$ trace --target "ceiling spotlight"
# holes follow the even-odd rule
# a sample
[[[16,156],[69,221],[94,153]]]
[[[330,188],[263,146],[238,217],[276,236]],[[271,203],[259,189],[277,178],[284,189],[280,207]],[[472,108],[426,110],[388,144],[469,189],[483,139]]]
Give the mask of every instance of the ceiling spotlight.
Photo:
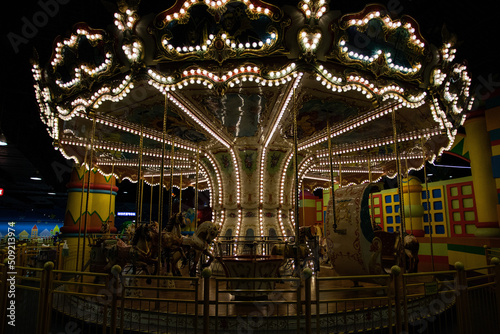
[[[0,131],[0,146],[6,146],[8,145],[7,140],[5,136],[1,130]]]

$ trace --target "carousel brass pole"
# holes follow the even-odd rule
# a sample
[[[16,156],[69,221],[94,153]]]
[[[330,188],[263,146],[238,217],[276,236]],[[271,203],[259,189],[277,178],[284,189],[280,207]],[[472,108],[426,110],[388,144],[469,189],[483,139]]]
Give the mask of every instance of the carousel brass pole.
[[[159,189],[158,217],[158,254],[157,252],[158,260],[158,275],[161,275],[161,271],[162,259],[161,261],[162,253],[162,238],[163,212],[164,190],[163,188],[164,182],[165,153],[166,129],[167,120],[168,104],[168,97],[165,93],[164,113],[163,117],[162,136],[162,150]]]
[[[393,109],[392,116],[393,133],[394,149],[396,160],[396,171],[398,179],[398,194],[400,202],[399,214],[400,216],[400,232],[402,238],[405,231],[404,213],[403,215],[404,209],[403,202],[401,178],[400,179],[401,174],[401,170],[399,153],[398,148],[397,132],[396,123],[396,109]]]
[[[163,200],[163,177],[163,171],[160,171],[159,191],[158,200],[158,210],[157,217],[159,225],[161,225],[162,219],[162,207],[161,207]],[[163,162],[162,161],[160,168],[164,168]]]
[[[166,117],[165,115],[163,122],[162,146],[162,151],[160,169],[159,193],[158,204],[158,219],[160,231],[162,229],[163,221],[163,216],[164,212],[163,208],[164,198],[164,179],[165,175],[164,171],[165,167],[165,156],[166,150],[165,145],[166,137],[165,132],[166,124]]]
[[[141,188],[140,197],[139,205],[140,211],[140,216],[142,222],[143,220],[143,210],[144,192],[145,178],[143,172],[141,172],[141,181],[140,190]]]
[[[435,271],[434,257],[433,246],[433,237],[432,222],[432,218],[430,202],[430,195],[428,186],[427,175],[426,160],[424,148],[424,140],[425,139],[421,138],[421,142],[423,158],[424,170],[425,189],[427,205],[427,214],[429,227],[430,247],[431,257],[432,271]]]
[[[297,125],[297,112],[296,99],[295,88],[293,94],[293,131],[293,138],[294,160],[295,186],[294,187],[294,207],[295,229],[295,267],[298,271],[299,265],[298,250],[300,246],[299,235],[300,230],[299,227],[299,185],[298,162],[298,141],[297,134],[298,136]]]
[[[89,214],[89,210],[90,188],[90,182],[91,174],[93,167],[93,155],[95,135],[96,123],[96,113],[92,113],[93,119],[91,135],[90,151],[89,168],[89,172],[87,182],[86,205],[86,209],[84,221],[84,242],[82,248],[82,265],[81,270],[83,273],[85,266],[85,247],[86,243],[85,241],[87,237],[87,223]]]
[[[107,237],[109,237],[110,232],[109,221],[111,213],[111,208],[113,192],[113,187],[112,180],[114,173],[114,167],[115,163],[113,159],[111,174],[110,179],[110,197],[108,211],[108,224],[106,234]]]
[[[368,168],[368,172],[369,182],[371,185],[372,179],[371,162],[371,160],[370,155],[368,155],[367,162]]]
[[[398,194],[400,201],[399,213],[400,217],[400,234],[401,240],[404,248],[404,235],[406,231],[405,227],[404,210],[404,203],[402,191],[402,184],[401,169],[399,153],[398,148],[397,131],[396,122],[396,110],[394,107],[392,114],[392,119],[394,142],[394,148],[396,159],[396,165],[398,180]],[[406,256],[402,256],[402,262],[403,266],[402,267],[404,272],[406,268]]]
[[[198,177],[199,171],[199,145],[197,146],[196,157],[196,163],[195,182],[195,200],[194,207],[195,215],[194,219],[195,223],[195,227],[198,227],[198,208],[199,204],[198,189],[199,175]]]
[[[330,194],[332,202],[333,209],[332,214],[333,212],[333,227],[334,231],[336,230],[337,226],[335,218],[335,203],[334,184],[334,180],[333,161],[333,157],[331,139],[331,132],[329,122],[328,120],[327,124],[328,146],[329,155],[330,177],[330,181],[331,185],[330,190]]]
[[[183,182],[182,177],[182,170],[180,173],[180,177],[179,194],[179,213],[183,212],[182,211],[182,180]]]
[[[153,195],[154,177],[153,175],[151,178],[151,182],[150,189],[151,187],[150,196],[150,203],[149,218],[149,222],[151,225],[152,221],[152,209]]]
[[[173,185],[174,185],[173,181],[174,161],[174,151],[175,147],[174,144],[174,140],[172,139],[171,147],[171,151],[170,164],[171,164],[170,168],[170,172],[169,197],[169,214],[170,218],[173,214],[172,212],[173,208],[173,197],[172,199],[173,191]]]
[[[376,225],[374,214],[374,202],[373,193],[371,193],[370,196],[370,213],[372,221],[372,226],[375,231]],[[369,155],[368,154],[368,159],[367,164],[368,162],[368,167],[369,183],[371,187],[372,179],[371,160],[371,156]]]
[[[136,220],[135,225],[137,228],[138,222],[142,220],[142,165],[143,143],[143,139],[142,132],[143,134],[142,124],[141,126],[141,130],[139,148],[138,166],[137,177],[137,183],[136,206]]]
[[[413,232],[413,222],[412,211],[411,202],[410,187],[409,176],[408,161],[408,157],[406,153],[405,154],[405,163],[407,174],[406,172],[407,178],[408,195],[408,199],[410,222],[410,228],[412,234]]]
[[[401,232],[403,236],[406,232],[406,223],[405,206],[405,202],[403,188],[403,166],[401,156],[398,151],[399,164],[398,181],[398,190],[400,194],[400,208],[401,230]]]
[[[306,226],[305,215],[305,189],[304,182],[302,182],[302,188],[301,186],[302,196],[302,210],[303,226]]]
[[[85,172],[87,161],[87,157],[88,151],[87,147],[86,147],[83,165],[84,167],[84,171],[82,179],[81,199],[80,208],[80,213],[78,221],[79,221],[78,226],[78,232],[77,251],[76,260],[75,271],[78,271],[79,267],[80,246],[81,232],[82,215],[83,207],[83,201],[85,190]]]
[[[342,188],[342,155],[340,154],[338,155],[339,161],[339,188]]]

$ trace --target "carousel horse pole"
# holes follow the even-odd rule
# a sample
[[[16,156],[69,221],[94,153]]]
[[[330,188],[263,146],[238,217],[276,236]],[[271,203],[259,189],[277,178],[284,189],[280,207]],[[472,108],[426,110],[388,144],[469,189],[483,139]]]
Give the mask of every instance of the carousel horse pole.
[[[77,271],[79,270],[80,248],[81,232],[82,232],[81,228],[82,218],[81,220],[83,209],[83,195],[85,192],[85,172],[83,175],[82,182],[80,204],[80,210],[79,215],[80,219],[78,221],[78,229],[77,250],[76,261],[75,270]],[[84,160],[80,167],[81,168],[85,166],[87,161],[87,157],[88,151],[87,146],[85,149],[85,153]]]
[[[331,131],[329,121],[327,122],[328,142],[328,153],[330,169],[330,199],[332,199],[333,207],[333,214],[335,214],[335,202],[334,185],[333,156],[331,138]],[[335,232],[336,230],[336,221],[334,216],[333,218],[333,228]],[[326,236],[326,232],[325,230],[325,234]]]
[[[139,156],[137,175],[137,181],[136,202],[136,228],[138,223],[142,221],[142,210],[143,188],[142,176],[143,154],[143,128],[141,124],[141,130],[139,138],[140,142],[139,143],[139,151],[138,158]]]
[[[297,115],[298,110],[296,103],[296,98],[295,87],[293,93],[293,143],[294,161],[293,159],[294,167],[294,176],[295,180],[294,193],[294,212],[293,212],[295,224],[295,242],[294,246],[295,254],[295,270],[298,277],[299,273],[300,261],[299,255],[300,243],[299,236],[300,232],[299,209],[299,181],[298,158],[298,138]]]
[[[398,184],[398,194],[400,201],[400,208],[399,212],[400,216],[400,236],[402,240],[404,238],[404,234],[406,230],[405,222],[404,207],[404,203],[402,187],[401,164],[400,154],[399,151],[397,134],[396,113],[396,107],[392,111],[392,121],[393,133],[394,151],[396,159],[396,168]],[[403,268],[406,268],[405,257],[403,257]]]
[[[89,210],[90,190],[90,184],[91,174],[93,163],[93,157],[95,141],[96,119],[96,114],[91,112],[92,118],[92,128],[90,142],[90,150],[89,148],[90,153],[88,177],[86,187],[87,190],[86,195],[86,202],[85,206],[86,210],[84,220],[84,233],[83,238],[84,242],[82,246],[82,266],[81,271],[84,271],[85,261],[85,250],[87,235],[87,229],[88,221],[90,214],[88,211]],[[83,178],[82,184],[86,183],[85,182],[85,177]]]
[[[150,199],[149,216],[149,222],[151,225],[152,221],[152,215],[153,209],[152,211],[153,203],[153,190],[154,180],[154,176],[151,177],[150,194]]]
[[[109,226],[110,216],[112,211],[113,193],[113,187],[110,187],[109,197],[108,210],[109,213],[108,218],[106,222],[106,238],[109,238],[110,236],[110,230]],[[113,158],[111,173],[110,176],[110,181],[114,174],[114,171],[115,163]]]
[[[199,145],[197,145],[196,156],[196,163],[195,182],[195,190],[194,207],[195,215],[194,219],[195,223],[195,227],[198,227],[198,211],[199,199],[198,194],[199,188],[198,190],[199,176]]]
[[[422,152],[423,158],[424,174],[425,190],[427,206],[428,211],[427,215],[428,217],[430,245],[432,271],[435,271],[434,255],[433,242],[432,219],[431,209],[430,202],[430,197],[427,176],[426,158],[424,148],[424,140],[422,137],[421,140]]]
[[[163,215],[164,193],[164,188],[163,190],[164,182],[164,175],[165,161],[166,145],[165,147],[166,137],[167,116],[168,110],[168,98],[165,93],[164,107],[162,127],[162,153],[161,157],[160,178],[159,185],[158,208],[158,234],[160,234],[163,228]],[[161,273],[162,257],[162,238],[158,238],[158,245],[157,247],[159,268],[158,272]]]

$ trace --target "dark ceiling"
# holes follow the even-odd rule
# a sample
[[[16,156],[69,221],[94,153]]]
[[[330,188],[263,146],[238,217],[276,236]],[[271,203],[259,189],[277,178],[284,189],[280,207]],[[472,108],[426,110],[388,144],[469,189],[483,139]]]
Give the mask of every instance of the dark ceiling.
[[[58,35],[68,36],[75,23],[85,21],[92,27],[104,29],[111,25],[116,7],[116,0],[63,1],[59,0],[31,1],[29,5],[24,1],[10,2],[8,13],[2,21],[2,69],[3,83],[0,118],[0,128],[8,139],[8,146],[0,146],[0,188],[4,189],[5,196],[0,197],[0,221],[17,217],[30,216],[41,218],[53,215],[60,218],[65,208],[65,187],[71,171],[71,164],[52,148],[51,139],[41,123],[33,89],[30,59],[36,49],[41,63],[46,63],[52,51],[52,43]],[[500,86],[498,55],[494,52],[498,49],[498,24],[490,1],[460,2],[418,0],[389,0],[379,2],[395,14],[412,16],[420,25],[421,34],[432,44],[441,45],[443,28],[457,36],[457,59],[466,60],[473,80],[473,88],[483,99]],[[361,11],[368,2],[360,1],[330,1],[330,10],[337,10],[344,14]],[[139,7],[139,13],[157,13],[170,7],[175,1],[149,1],[143,0]],[[279,6],[291,3],[291,1],[268,1]],[[40,176],[42,181],[31,181],[30,176]]]

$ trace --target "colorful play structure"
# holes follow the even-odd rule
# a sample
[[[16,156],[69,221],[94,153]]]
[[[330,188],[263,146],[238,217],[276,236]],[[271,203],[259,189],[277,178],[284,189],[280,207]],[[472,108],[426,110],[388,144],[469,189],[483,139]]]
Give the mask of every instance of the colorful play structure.
[[[486,254],[499,251],[500,245],[498,220],[500,222],[500,118],[499,114],[500,100],[494,93],[482,109],[470,114],[464,126],[467,134],[457,135],[455,142],[445,154],[455,155],[470,163],[471,169],[471,176],[427,183],[414,176],[410,176],[402,180],[402,190],[405,206],[406,231],[416,236],[420,242],[419,259],[425,269],[447,269],[458,261],[462,261],[469,267],[487,264]],[[391,188],[370,193],[369,205],[370,221],[384,231],[391,232],[401,231],[400,197],[399,188]],[[301,223],[305,226],[323,226],[326,216],[331,189],[323,189],[321,198],[306,191],[301,199],[300,210],[305,213],[301,217]]]

